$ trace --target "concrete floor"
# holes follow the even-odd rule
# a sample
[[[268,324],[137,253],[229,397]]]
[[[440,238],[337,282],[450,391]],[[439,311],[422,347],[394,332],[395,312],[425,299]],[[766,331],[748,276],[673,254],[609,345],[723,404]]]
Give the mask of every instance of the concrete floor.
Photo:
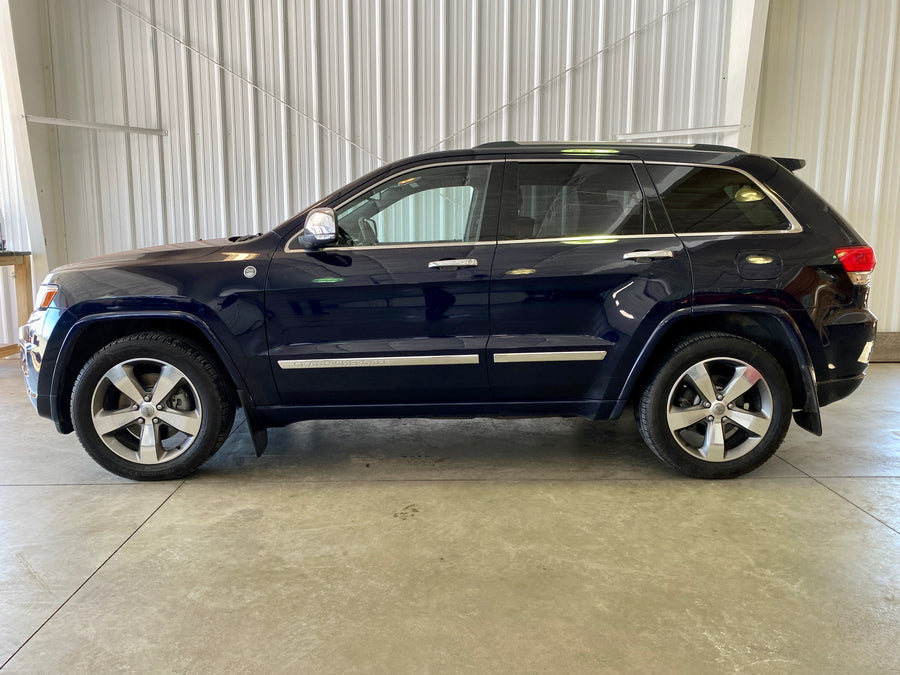
[[[780,453],[759,471],[736,481],[712,483],[682,478],[665,468],[644,447],[630,418],[607,424],[579,420],[306,422],[272,432],[268,453],[256,460],[242,425],[217,455],[189,480],[158,484],[130,483],[102,471],[80,448],[74,435],[58,436],[49,421],[37,418],[25,396],[18,364],[12,359],[0,361],[0,657],[4,672],[320,672],[435,673],[656,672],[900,672],[900,365],[876,364],[858,394],[827,409],[822,440],[793,427]]]

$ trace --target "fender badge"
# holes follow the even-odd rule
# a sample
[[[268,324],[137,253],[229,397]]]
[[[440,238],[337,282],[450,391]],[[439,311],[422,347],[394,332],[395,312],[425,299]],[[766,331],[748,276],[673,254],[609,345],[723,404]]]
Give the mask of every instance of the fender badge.
[[[253,265],[249,265],[244,268],[243,273],[246,278],[250,279],[256,276],[257,270]]]

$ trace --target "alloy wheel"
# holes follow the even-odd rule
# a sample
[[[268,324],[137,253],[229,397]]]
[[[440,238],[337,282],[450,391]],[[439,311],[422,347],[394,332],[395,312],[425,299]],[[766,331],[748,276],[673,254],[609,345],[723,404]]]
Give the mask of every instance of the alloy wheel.
[[[680,447],[694,457],[710,462],[730,461],[746,455],[758,445],[771,426],[773,411],[773,397],[770,387],[759,371],[750,364],[738,359],[721,357],[707,359],[694,364],[679,376],[669,394],[666,407],[666,420],[670,432]]]
[[[107,370],[94,388],[91,404],[92,424],[102,442],[117,455],[127,460],[145,465],[159,464],[173,460],[188,450],[200,432],[202,417],[200,398],[194,385],[183,372],[171,364],[155,359],[131,359],[120,363]]]

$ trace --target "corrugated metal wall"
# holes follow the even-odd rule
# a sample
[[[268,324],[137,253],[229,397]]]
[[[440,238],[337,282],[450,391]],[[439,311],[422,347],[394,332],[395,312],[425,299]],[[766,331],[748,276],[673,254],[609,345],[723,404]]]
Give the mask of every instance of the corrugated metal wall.
[[[58,128],[64,228],[47,236],[64,237],[68,261],[134,247],[267,230],[344,183],[386,162],[427,150],[466,147],[493,140],[615,139],[623,134],[721,125],[731,2],[716,0],[48,0],[56,117],[167,130],[167,136]],[[706,133],[693,140],[717,142],[722,137]]]
[[[24,200],[13,141],[5,79],[0,76],[0,218],[2,218],[2,232],[8,250],[29,250],[29,243],[25,214]],[[15,288],[12,267],[0,267],[0,344],[15,341],[17,317],[15,302]]]
[[[871,304],[880,321],[879,331],[900,331],[900,268],[900,161],[900,82],[896,76],[900,60],[900,2],[896,0],[780,0],[770,4],[758,109],[756,149],[765,153],[781,153],[806,158],[809,165],[797,174],[825,196],[873,246],[880,261],[874,275]]]
[[[54,83],[58,117],[167,129],[167,137],[59,129],[68,257],[72,260],[131,247],[270,229],[324,194],[383,163],[425,150],[461,147],[498,139],[608,139],[629,131],[718,125],[728,5],[718,0],[657,0],[592,2],[486,0],[458,1],[374,0],[370,2],[269,0],[122,0],[57,0],[51,4]]]

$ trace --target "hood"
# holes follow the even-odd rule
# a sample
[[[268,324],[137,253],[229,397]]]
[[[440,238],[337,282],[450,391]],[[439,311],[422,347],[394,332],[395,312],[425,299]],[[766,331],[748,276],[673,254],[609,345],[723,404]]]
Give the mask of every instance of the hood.
[[[231,243],[226,237],[221,239],[200,240],[138,249],[104,255],[68,264],[57,268],[54,272],[65,272],[69,271],[95,268],[124,267],[131,263],[142,265],[150,264],[162,260],[174,262],[179,261],[185,261],[205,257]]]

